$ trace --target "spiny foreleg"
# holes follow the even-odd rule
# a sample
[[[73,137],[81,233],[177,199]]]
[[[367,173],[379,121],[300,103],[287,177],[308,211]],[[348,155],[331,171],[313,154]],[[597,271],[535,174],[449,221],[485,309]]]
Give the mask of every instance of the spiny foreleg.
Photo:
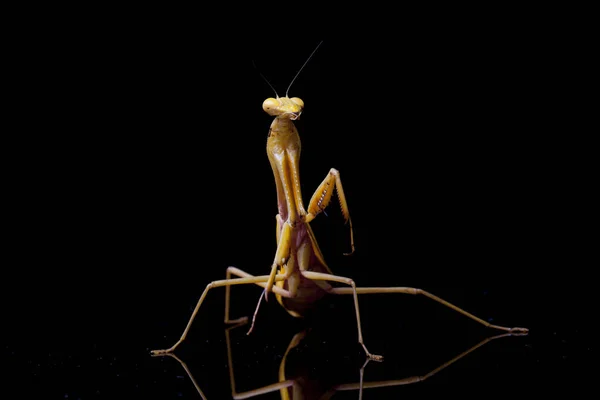
[[[328,174],[316,190],[309,203],[308,212],[304,218],[305,222],[310,222],[329,205],[335,188],[337,192],[342,212],[345,222],[349,224],[350,229],[351,251],[350,253],[343,253],[347,255],[352,254],[355,250],[352,224],[346,199],[341,181],[340,172],[332,167]]]

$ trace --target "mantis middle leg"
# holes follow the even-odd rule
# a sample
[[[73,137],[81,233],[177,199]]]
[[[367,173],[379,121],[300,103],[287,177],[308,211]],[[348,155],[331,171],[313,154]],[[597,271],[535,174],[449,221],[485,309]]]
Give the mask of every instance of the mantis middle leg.
[[[358,340],[369,358],[378,361],[383,361],[383,356],[371,354],[366,347],[363,340],[359,307],[356,286],[353,280],[349,278],[324,273],[302,270],[301,273],[305,278],[315,281],[331,281],[343,283],[349,285],[354,296],[354,302],[357,322],[358,334]]]
[[[247,284],[257,284],[266,288],[266,283],[269,279],[269,275],[257,276],[252,276],[236,268],[228,269],[228,273],[244,274],[247,277],[213,281],[207,285],[199,300],[180,339],[171,347],[167,349],[150,351],[152,355],[161,355],[173,352],[185,339],[200,308],[209,290],[213,288],[224,286],[228,287],[232,285]],[[285,297],[292,297],[293,295],[288,291],[277,287],[273,287],[274,292]],[[287,279],[285,275],[276,275],[274,280],[279,281]],[[228,319],[228,306],[227,295],[226,300],[227,304],[226,311],[226,322]]]

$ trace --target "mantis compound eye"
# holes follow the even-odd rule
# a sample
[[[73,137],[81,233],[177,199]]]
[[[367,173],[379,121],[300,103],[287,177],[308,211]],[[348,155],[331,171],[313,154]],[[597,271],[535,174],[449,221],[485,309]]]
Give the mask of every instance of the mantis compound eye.
[[[281,102],[274,98],[269,98],[264,101],[262,106],[264,111],[273,116],[272,112],[279,107],[280,103]]]

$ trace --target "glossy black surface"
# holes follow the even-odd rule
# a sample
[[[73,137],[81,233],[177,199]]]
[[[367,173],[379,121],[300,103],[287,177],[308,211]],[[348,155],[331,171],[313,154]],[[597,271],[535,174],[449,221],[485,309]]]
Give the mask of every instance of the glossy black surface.
[[[183,367],[172,357],[149,357],[149,349],[171,345],[178,336],[187,318],[186,308],[194,303],[191,295],[180,295],[181,303],[162,297],[175,292],[157,288],[154,299],[119,304],[109,303],[109,308],[95,306],[88,317],[72,312],[70,319],[47,317],[30,324],[31,331],[6,344],[3,358],[8,368],[7,390],[26,396],[43,395],[49,398],[201,398]],[[438,288],[437,292],[485,316],[495,313],[498,317],[493,322],[526,325],[532,330],[526,337],[504,337],[489,342],[422,382],[405,386],[365,389],[362,398],[396,398],[403,395],[425,396],[456,395],[477,399],[485,392],[522,399],[556,390],[565,394],[581,393],[591,384],[594,347],[589,327],[579,321],[566,324],[562,319],[542,321],[539,314],[550,317],[530,306],[531,296],[509,296],[493,289],[484,294],[457,288]],[[495,333],[463,319],[423,299],[387,295],[382,298],[361,298],[361,308],[365,339],[370,351],[386,356],[382,363],[371,362],[365,367],[364,382],[394,380],[427,374]],[[324,389],[359,381],[359,371],[366,357],[357,342],[350,298],[331,299],[313,323],[310,335],[287,355],[286,369],[289,378],[301,377]],[[245,327],[234,328],[230,333],[236,392],[244,392],[277,382],[280,363],[292,336],[303,329],[302,324],[294,322],[271,303],[261,309],[254,333],[247,337]],[[216,295],[208,301],[188,339],[176,354],[186,365],[206,398],[231,398],[225,333],[221,321],[222,297]],[[251,312],[258,290],[239,290],[250,299],[235,298],[235,303],[246,303],[234,309]],[[335,398],[358,398],[358,391],[337,393]],[[279,398],[276,392],[256,398]]]
[[[458,29],[433,23],[383,34],[355,35],[313,33],[286,45],[285,38],[267,40],[259,33],[227,39],[197,31],[194,25],[171,23],[163,29],[139,21],[124,28],[67,30],[63,35],[35,37],[37,60],[45,65],[42,75],[31,63],[30,83],[37,104],[22,120],[28,133],[14,151],[20,155],[10,209],[16,218],[7,246],[17,254],[7,271],[5,296],[4,391],[22,398],[202,398],[184,369],[174,358],[150,358],[149,350],[169,346],[178,339],[206,283],[223,278],[229,264],[258,275],[268,272],[275,249],[276,192],[264,148],[270,119],[261,109],[262,100],[273,95],[252,64],[271,81],[280,95],[322,37],[326,40],[289,92],[304,99],[307,108],[297,125],[304,145],[301,166],[305,203],[332,166],[340,170],[355,229],[356,254],[345,258],[350,236],[335,203],[312,224],[328,263],[337,274],[354,278],[358,286],[411,286],[423,288],[496,324],[531,328],[529,336],[495,339],[422,382],[403,386],[364,390],[363,399],[436,396],[534,398],[547,395],[580,396],[592,385],[595,356],[592,265],[584,257],[593,240],[577,225],[588,220],[588,182],[581,176],[590,161],[565,139],[574,127],[552,50],[555,40],[520,29],[508,34],[494,28]],[[323,301],[321,311],[305,324],[290,318],[273,300],[261,307],[254,334],[246,336],[244,327],[230,331],[237,391],[244,392],[276,382],[281,360],[292,337],[309,325],[311,334],[288,354],[286,368],[292,376],[305,376],[321,389],[358,381],[365,354],[356,342],[356,327],[350,296]],[[360,297],[364,339],[371,352],[385,355],[384,363],[369,362],[364,371],[364,382],[399,379],[426,374],[495,333],[427,299],[401,295],[374,295]],[[208,400],[232,398],[223,319],[223,289],[215,289],[208,297],[187,340],[177,353]],[[251,315],[261,292],[253,286],[233,289],[234,316]],[[336,393],[334,398],[358,398],[357,391]],[[277,392],[256,398],[280,398]]]

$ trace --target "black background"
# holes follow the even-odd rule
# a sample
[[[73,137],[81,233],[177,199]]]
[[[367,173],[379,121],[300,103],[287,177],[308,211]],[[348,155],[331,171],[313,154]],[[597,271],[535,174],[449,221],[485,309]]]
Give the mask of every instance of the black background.
[[[460,13],[410,13],[371,28],[372,19],[327,19],[248,18],[243,25],[207,12],[162,14],[162,10],[107,11],[50,19],[40,14],[44,29],[20,32],[28,41],[14,60],[14,143],[6,148],[14,158],[8,169],[10,217],[5,299],[7,392],[56,398],[201,398],[176,360],[149,357],[149,349],[169,347],[179,336],[205,284],[223,277],[230,264],[254,274],[267,273],[275,250],[276,191],[264,148],[271,118],[261,110],[262,100],[275,94],[260,76],[261,72],[282,97],[297,71],[322,39],[323,43],[288,92],[303,99],[306,107],[298,126],[303,146],[301,170],[305,204],[331,167],[340,170],[355,230],[356,254],[346,258],[350,236],[336,202],[312,224],[329,265],[337,274],[354,278],[358,286],[410,286],[423,288],[496,324],[531,328],[530,336],[495,340],[421,384],[365,391],[364,398],[396,398],[402,395],[480,397],[490,392],[520,398],[551,392],[578,393],[589,383],[595,346],[591,340],[591,264],[584,255],[594,242],[586,232],[590,186],[585,174],[591,164],[578,122],[582,109],[575,89],[584,82],[585,59],[558,19],[549,24],[540,13],[479,14],[477,19]],[[360,298],[365,341],[372,352],[386,355],[383,364],[370,363],[365,370],[365,382],[423,375],[494,333],[425,299],[402,295],[373,295]],[[290,357],[288,370],[303,371],[324,386],[357,381],[364,356],[357,342],[352,303],[345,297],[327,300],[313,321],[313,335]],[[232,331],[238,392],[277,382],[278,365],[292,336],[304,327],[271,302],[262,307],[254,335],[244,336],[245,327]],[[207,399],[231,397],[222,318],[223,289],[216,289],[208,297],[181,352]],[[252,286],[233,289],[233,314],[251,315],[261,292]],[[339,398],[357,398],[357,392],[338,394]]]

